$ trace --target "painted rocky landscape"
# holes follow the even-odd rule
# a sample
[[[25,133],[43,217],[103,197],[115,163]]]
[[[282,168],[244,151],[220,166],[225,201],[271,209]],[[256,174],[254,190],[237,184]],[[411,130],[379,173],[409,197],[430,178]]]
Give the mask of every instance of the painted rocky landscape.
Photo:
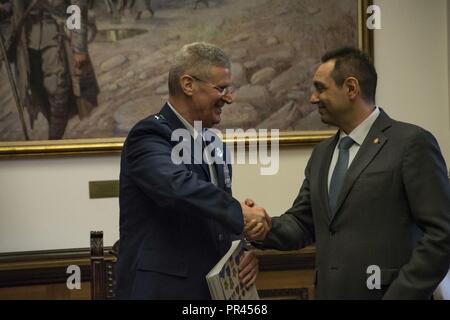
[[[206,41],[219,45],[232,57],[232,83],[237,89],[234,103],[223,109],[221,128],[257,128],[278,129],[282,132],[317,130],[329,129],[320,120],[316,107],[309,103],[312,76],[322,54],[327,50],[346,45],[357,45],[357,1],[350,0],[209,0],[209,8],[201,2],[195,10],[195,0],[180,0],[158,1],[152,0],[155,16],[145,12],[140,20],[135,21],[132,14],[127,10],[122,18],[112,17],[106,12],[103,1],[97,1],[91,14],[95,14],[98,32],[89,49],[101,91],[99,98],[99,105],[88,118],[81,120],[76,116],[69,121],[64,139],[102,138],[126,136],[131,127],[139,120],[159,110],[168,97],[167,74],[174,53],[184,44],[195,41]],[[22,131],[3,65],[0,74],[0,141],[24,140]],[[45,140],[47,136],[47,126],[45,118],[40,115],[31,134],[33,140]]]

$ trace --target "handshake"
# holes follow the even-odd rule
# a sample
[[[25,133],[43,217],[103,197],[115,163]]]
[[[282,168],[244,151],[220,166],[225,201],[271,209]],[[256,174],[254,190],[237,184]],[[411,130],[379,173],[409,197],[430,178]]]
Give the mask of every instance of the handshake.
[[[241,205],[244,218],[244,235],[247,240],[252,241],[260,241],[264,240],[267,234],[270,230],[272,226],[271,217],[267,213],[265,209],[259,206],[257,206],[253,200],[247,198]]]

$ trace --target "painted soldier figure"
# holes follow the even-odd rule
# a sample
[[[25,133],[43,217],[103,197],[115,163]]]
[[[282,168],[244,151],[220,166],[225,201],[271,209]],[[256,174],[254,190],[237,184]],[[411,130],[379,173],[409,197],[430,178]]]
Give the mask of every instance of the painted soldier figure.
[[[49,139],[61,139],[64,134],[69,118],[78,114],[81,119],[87,117],[97,104],[98,86],[93,68],[87,49],[87,24],[88,0],[11,0],[12,8],[12,31],[10,52],[15,52],[12,56],[14,60],[17,74],[17,85],[21,101],[28,112],[31,127],[41,112],[47,120],[49,127]],[[77,30],[68,30],[66,26],[67,15],[66,10],[69,5],[77,5],[81,10],[81,28]]]
[[[11,28],[11,14],[10,16],[11,10],[11,4],[6,0],[0,0],[0,31],[1,35],[5,38],[10,36],[9,35]],[[0,67],[2,62],[2,60],[0,57]]]
[[[208,0],[196,0],[195,4],[194,9],[197,9],[198,5],[202,3],[208,8],[209,8],[209,4]]]
[[[12,10],[11,7],[9,0],[0,0],[0,33],[3,37],[4,38],[9,38],[11,26],[11,14],[10,14]],[[3,58],[1,54],[0,57],[0,70],[3,62]]]
[[[125,9],[131,10],[129,11],[133,13],[135,19],[138,20],[140,19],[143,12],[148,11],[154,17],[154,11],[151,6],[151,0],[104,0],[107,12],[113,17],[120,18],[118,17],[123,17],[125,13]]]
[[[140,19],[143,12],[148,11],[149,11],[152,17],[154,16],[154,12],[152,8],[151,7],[151,0],[129,0],[128,3],[128,8],[134,12],[135,14],[135,19],[138,20]]]
[[[104,3],[106,7],[106,11],[112,16],[118,16],[120,11],[123,6],[124,8],[124,1],[126,0],[104,0]]]

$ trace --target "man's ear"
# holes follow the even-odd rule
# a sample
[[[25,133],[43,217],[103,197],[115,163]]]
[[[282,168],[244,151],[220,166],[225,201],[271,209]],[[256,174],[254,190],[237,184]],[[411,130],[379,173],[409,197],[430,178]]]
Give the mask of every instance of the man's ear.
[[[346,90],[347,97],[351,100],[353,100],[360,96],[360,88],[359,81],[354,77],[348,77],[344,82],[344,87]]]
[[[191,96],[193,95],[194,91],[194,84],[193,86],[194,81],[193,78],[187,75],[183,75],[180,79],[180,85],[182,90],[186,95]]]

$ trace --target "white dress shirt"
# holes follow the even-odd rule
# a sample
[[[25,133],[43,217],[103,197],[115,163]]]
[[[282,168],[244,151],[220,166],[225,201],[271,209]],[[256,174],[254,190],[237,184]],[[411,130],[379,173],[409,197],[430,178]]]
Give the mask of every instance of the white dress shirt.
[[[205,148],[203,153],[204,159],[207,159],[208,161],[209,172],[211,177],[211,183],[212,183],[216,186],[218,186],[218,179],[216,169],[211,158],[209,153],[207,152],[207,148]],[[169,103],[171,102],[167,102],[168,105],[178,118],[188,130],[193,138],[196,139],[199,133],[195,130],[195,129],[182,115],[178,113],[174,107]]]
[[[350,147],[349,152],[349,159],[348,166],[349,168],[361,146],[368,134],[372,126],[376,120],[380,113],[379,108],[376,106],[372,113],[361,123],[348,135],[352,138],[355,143]],[[338,159],[339,151],[339,141],[343,138],[347,136],[344,131],[340,130],[340,134],[338,143],[336,145],[330,165],[328,175],[328,192],[329,190],[332,175]]]

